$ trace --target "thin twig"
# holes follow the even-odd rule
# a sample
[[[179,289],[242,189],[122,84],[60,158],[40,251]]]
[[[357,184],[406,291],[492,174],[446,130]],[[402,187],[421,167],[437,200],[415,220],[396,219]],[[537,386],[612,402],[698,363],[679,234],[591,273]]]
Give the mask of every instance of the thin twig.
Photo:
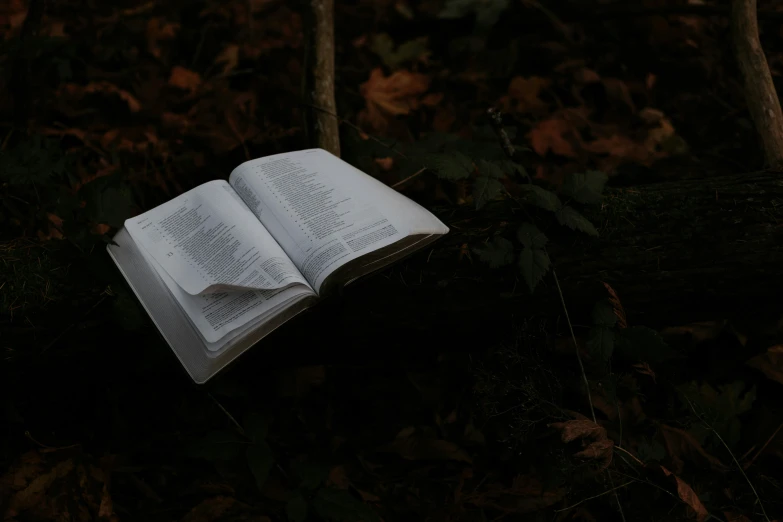
[[[246,436],[244,429],[242,427],[236,420],[222,405],[219,401],[217,401],[211,393],[207,392],[207,394],[210,398],[232,422],[242,436]]]
[[[553,267],[552,272],[564,312],[567,323],[570,331],[571,337],[575,347],[577,359],[579,364],[586,390],[592,417],[593,421],[597,424],[597,418],[595,414],[589,383],[584,367],[575,336],[564,299],[564,297],[556,274],[556,270]]]
[[[692,402],[689,397],[685,396],[685,398],[694,414],[700,421],[707,428],[715,435],[728,452],[752,490],[757,500],[759,506],[766,521],[771,522],[767,514],[759,496],[755,488],[734,454],[717,431],[698,414]]]
[[[392,185],[391,184],[391,188],[395,188],[395,190],[398,186],[402,185],[415,178],[427,170],[427,168],[425,167],[418,170],[418,171],[411,175],[399,181]]]
[[[595,499],[608,494],[614,492],[619,489],[627,486],[635,482],[639,482],[636,480],[631,480],[623,484],[615,487],[614,487],[596,495],[583,499],[576,503],[572,505],[565,508],[553,510],[556,512],[561,512],[569,510],[574,508],[578,506],[587,501]]]
[[[768,446],[781,430],[783,428],[783,424],[781,424],[768,439],[764,445],[759,449],[749,462],[745,464],[743,468],[746,470],[751,466],[760,455]]]

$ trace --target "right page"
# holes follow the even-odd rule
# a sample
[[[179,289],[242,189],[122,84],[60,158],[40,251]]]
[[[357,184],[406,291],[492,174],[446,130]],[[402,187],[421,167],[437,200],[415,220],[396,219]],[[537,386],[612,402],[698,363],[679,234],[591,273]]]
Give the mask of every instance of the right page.
[[[338,269],[353,261],[377,252],[385,259],[398,243],[404,249],[426,237],[448,233],[448,228],[430,212],[408,198],[322,149],[309,149],[300,151],[275,155],[243,163],[231,173],[229,183],[268,230],[316,291],[320,292],[325,280]]]

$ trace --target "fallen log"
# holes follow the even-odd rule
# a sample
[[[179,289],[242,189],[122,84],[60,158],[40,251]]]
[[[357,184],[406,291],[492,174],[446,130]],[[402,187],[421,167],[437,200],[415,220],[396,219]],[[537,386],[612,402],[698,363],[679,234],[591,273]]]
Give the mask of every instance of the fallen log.
[[[589,324],[590,310],[597,300],[608,296],[602,281],[611,285],[622,299],[631,324],[661,327],[695,321],[729,318],[736,321],[767,322],[783,310],[783,177],[770,172],[659,183],[607,191],[604,203],[589,216],[602,234],[597,239],[570,232],[558,235],[552,230],[548,248],[573,323]],[[310,331],[337,330],[349,341],[369,346],[419,344],[414,338],[425,336],[434,342],[455,345],[480,345],[509,333],[509,327],[535,316],[562,321],[562,304],[552,278],[549,274],[532,296],[520,281],[515,285],[510,268],[504,277],[465,262],[454,269],[461,245],[471,241],[475,245],[491,231],[470,239],[464,231],[453,228],[451,234],[434,246],[434,252],[422,252],[409,261],[346,289],[345,299],[337,298],[303,321],[320,323]],[[310,335],[302,330],[294,335]]]

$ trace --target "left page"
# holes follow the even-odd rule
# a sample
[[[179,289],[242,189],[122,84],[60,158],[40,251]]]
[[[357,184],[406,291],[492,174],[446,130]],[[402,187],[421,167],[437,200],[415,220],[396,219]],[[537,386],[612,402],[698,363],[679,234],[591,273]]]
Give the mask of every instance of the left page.
[[[226,181],[218,180],[201,185],[149,211],[126,221],[125,226],[133,240],[152,257],[158,268],[162,270],[187,294],[200,295],[245,290],[272,290],[299,284],[311,287],[277,242],[235,194]]]

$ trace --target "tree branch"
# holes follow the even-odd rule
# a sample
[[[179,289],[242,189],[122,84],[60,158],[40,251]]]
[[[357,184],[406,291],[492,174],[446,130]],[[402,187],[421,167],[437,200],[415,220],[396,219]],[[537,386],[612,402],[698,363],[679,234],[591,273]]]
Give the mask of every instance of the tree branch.
[[[334,0],[304,0],[303,5],[303,20],[305,27],[305,65],[303,87],[304,105],[320,107],[323,111],[313,111],[311,106],[305,109],[305,128],[310,145],[324,149],[339,157],[340,153],[339,130],[339,120],[331,115],[337,113],[334,91],[335,76],[334,69],[335,54],[334,33]]]
[[[733,42],[737,61],[743,77],[745,94],[749,111],[757,131],[761,138],[768,167],[775,170],[783,171],[783,115],[767,61],[760,43],[757,19],[756,0],[732,0],[731,17],[731,26]]]

